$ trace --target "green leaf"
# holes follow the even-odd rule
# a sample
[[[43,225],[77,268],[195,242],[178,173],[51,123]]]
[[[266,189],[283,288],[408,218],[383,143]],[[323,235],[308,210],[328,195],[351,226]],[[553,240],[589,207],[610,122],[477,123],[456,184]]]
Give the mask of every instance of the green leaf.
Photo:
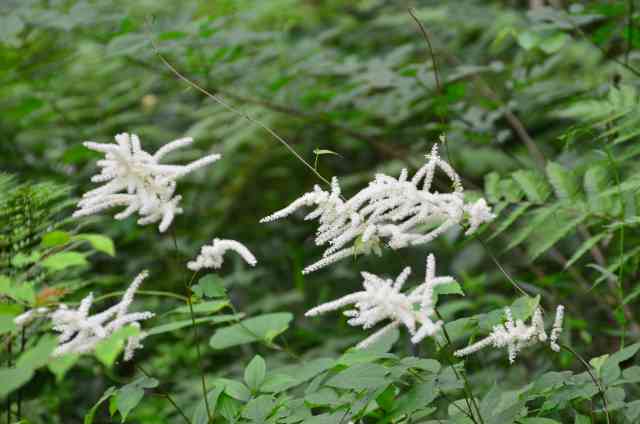
[[[9,297],[20,303],[26,303],[32,306],[35,302],[35,293],[32,284],[27,282],[19,283],[15,283],[5,276],[0,276],[0,295],[4,295]]]
[[[248,365],[245,370],[244,375],[244,380],[247,385],[254,393],[258,391],[265,378],[266,372],[266,364],[264,360],[260,355],[256,355]]]
[[[238,345],[260,341],[270,342],[277,336],[285,331],[288,327],[294,316],[290,313],[271,313],[244,320],[240,323],[219,330],[210,338],[210,344],[212,348],[219,350]]]
[[[549,161],[546,166],[546,171],[547,175],[556,195],[560,199],[570,199],[579,193],[579,187],[578,180],[574,174],[555,162]]]
[[[41,262],[42,266],[50,270],[55,271],[63,270],[63,269],[74,266],[83,266],[88,265],[88,261],[86,260],[85,255],[78,252],[60,252],[47,257]]]
[[[119,389],[117,391],[114,397],[114,402],[121,417],[121,422],[124,423],[128,415],[140,402],[144,396],[145,392],[144,389],[148,389],[157,387],[159,383],[158,380],[144,376],[131,383],[126,385]]]
[[[51,247],[63,246],[67,244],[71,239],[70,233],[63,231],[54,231],[48,233],[43,236],[41,243],[42,246],[50,248]]]
[[[535,33],[531,31],[522,31],[517,36],[517,42],[522,48],[526,50],[530,50],[535,47],[539,44],[541,40],[539,36]]]
[[[0,385],[0,398],[3,398],[24,385],[31,379],[34,373],[33,369],[29,368],[2,368],[0,371],[0,381],[3,381]]]
[[[448,283],[437,285],[434,289],[434,293],[439,295],[452,294],[456,294],[464,296],[465,295],[459,283],[454,281]]]
[[[56,382],[61,382],[69,369],[77,362],[81,355],[73,354],[67,354],[65,355],[59,356],[51,359],[47,365],[49,369],[56,377]]]
[[[225,300],[219,300],[213,301],[204,302],[192,305],[193,312],[197,314],[213,314],[230,305],[229,301]],[[190,314],[190,307],[187,305],[175,309],[169,312],[171,313],[186,314]]]
[[[563,268],[567,269],[571,266],[578,260],[588,251],[593,247],[601,240],[609,234],[605,233],[600,233],[584,241],[567,262]]]
[[[335,155],[340,156],[339,154],[333,151],[325,149],[315,149],[314,148],[313,153],[318,156],[323,155]]]
[[[592,424],[591,419],[587,416],[579,414],[576,414],[574,421],[574,424]]]
[[[525,424],[561,424],[560,422],[552,419],[539,417],[533,417],[531,418],[522,418],[518,420],[520,423]]]
[[[543,204],[550,194],[550,189],[543,176],[535,171],[527,170],[520,170],[512,173],[512,177],[518,184],[524,192],[529,201],[535,204]]]
[[[156,335],[175,331],[182,328],[194,325],[191,319],[187,319],[156,326],[147,331],[148,336]],[[231,315],[219,315],[208,317],[195,318],[195,324],[198,325],[204,323],[210,323],[214,324],[233,321],[237,321],[243,318],[245,314],[233,314]]]
[[[557,217],[557,220],[551,220],[548,224],[547,228],[543,231],[536,233],[536,237],[529,242],[528,251],[530,258],[534,260],[547,251],[572,231],[588,217],[588,213],[579,213],[576,217],[567,220],[561,219],[565,217]]]
[[[192,420],[192,424],[208,424],[210,421],[207,415],[206,405],[204,399],[202,399],[196,408],[193,415]],[[213,389],[208,392],[207,396],[207,400],[212,413],[212,415],[215,411],[217,403],[220,396],[224,391],[224,385],[218,383]]]
[[[245,407],[242,413],[243,417],[247,418],[253,423],[264,423],[271,413],[275,407],[275,403],[272,397],[268,395],[263,395],[249,401]]]
[[[23,353],[16,362],[16,368],[23,368],[35,370],[47,364],[51,354],[58,344],[57,338],[53,336],[43,336],[38,342],[35,347],[32,348]]]
[[[600,374],[604,385],[609,385],[616,381],[621,375],[620,363],[633,357],[640,349],[640,343],[636,343],[627,347],[611,355],[602,366]]]
[[[514,321],[519,319],[524,321],[533,315],[533,313],[540,303],[540,294],[534,297],[526,296],[519,297],[511,306],[511,310],[513,315]]]
[[[373,363],[365,363],[361,364],[357,364],[340,372],[328,380],[325,385],[337,388],[344,389],[360,390],[367,389],[375,389],[386,385],[389,381],[387,377],[389,370],[381,365]]]
[[[10,315],[0,315],[0,335],[6,333],[11,333],[15,331],[16,331],[17,327],[14,322],[14,316]]]
[[[222,283],[222,279],[217,275],[213,274],[209,274],[201,278],[200,278],[198,283],[192,287],[192,291],[201,298],[217,298],[226,297],[226,290]]]
[[[491,240],[499,235],[509,228],[517,219],[521,216],[531,207],[531,203],[525,202],[516,207],[509,215],[507,218],[500,221],[500,225],[492,233],[488,240]]]
[[[224,393],[229,396],[240,401],[247,402],[251,397],[251,391],[242,383],[238,381],[222,378],[214,380],[214,384],[222,384],[224,388]]]
[[[84,417],[84,424],[92,424],[99,406],[112,396],[115,393],[116,389],[115,387],[109,387],[97,402],[93,406]]]
[[[96,358],[106,366],[111,368],[119,354],[123,351],[125,340],[133,336],[139,335],[140,330],[133,326],[129,325],[116,331],[109,337],[101,341],[96,345],[95,352]]]
[[[73,236],[72,241],[86,241],[90,243],[92,247],[96,250],[107,254],[111,256],[115,256],[115,249],[113,241],[109,237],[99,234],[80,234]]]

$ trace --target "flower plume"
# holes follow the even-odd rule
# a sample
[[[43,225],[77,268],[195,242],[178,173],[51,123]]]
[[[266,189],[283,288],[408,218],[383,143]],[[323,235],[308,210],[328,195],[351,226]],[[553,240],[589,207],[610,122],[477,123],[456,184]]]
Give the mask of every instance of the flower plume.
[[[193,171],[217,161],[221,155],[215,154],[206,156],[187,165],[172,165],[160,164],[160,160],[170,152],[189,145],[194,141],[190,138],[184,138],[173,141],[165,145],[152,155],[142,149],[138,136],[134,134],[122,133],[115,136],[116,143],[104,144],[87,141],[83,144],[88,148],[104,154],[105,158],[97,162],[102,171],[90,180],[103,185],[84,194],[73,216],[80,217],[95,214],[111,208],[121,206],[126,208],[115,215],[115,219],[124,219],[135,213],[139,214],[138,224],[143,225],[159,222],[159,231],[164,233],[171,224],[175,216],[183,212],[179,205],[182,196],[175,194],[177,179]]]
[[[411,267],[405,268],[394,280],[381,278],[375,275],[366,272],[362,273],[364,290],[347,295],[341,298],[318,306],[308,311],[305,315],[310,317],[336,310],[352,304],[355,308],[345,311],[344,315],[349,317],[348,323],[353,326],[360,326],[364,329],[368,329],[383,321],[390,320],[388,324],[360,343],[357,347],[362,348],[369,346],[389,331],[401,325],[405,326],[412,336],[411,340],[414,344],[421,342],[425,337],[434,335],[443,325],[442,320],[434,321],[435,311],[434,288],[439,285],[454,282],[453,278],[449,276],[435,277],[435,258],[431,253],[427,259],[425,281],[407,293],[403,293],[402,289],[411,272]]]
[[[14,319],[16,325],[23,326],[39,316],[44,316],[50,319],[53,329],[60,334],[58,338],[58,345],[52,355],[57,356],[72,353],[81,354],[93,351],[98,343],[111,335],[128,324],[140,330],[139,322],[154,317],[152,312],[127,312],[137,290],[143,281],[148,275],[147,271],[143,271],[134,280],[124,294],[120,302],[104,311],[91,315],[89,313],[93,300],[93,294],[90,294],[83,299],[77,309],[73,309],[63,304],[56,310],[50,312],[48,308],[39,308],[28,311]],[[134,350],[141,347],[140,341],[146,337],[146,333],[142,332],[138,335],[129,337],[125,349],[124,360],[131,360]]]
[[[434,145],[426,163],[409,180],[407,170],[403,169],[398,179],[379,173],[370,184],[348,200],[343,200],[337,177],[332,179],[330,192],[323,190],[318,186],[293,202],[285,208],[260,220],[264,223],[284,218],[304,207],[316,207],[304,219],[311,220],[317,219],[319,223],[315,240],[317,246],[327,246],[322,258],[304,269],[302,273],[311,273],[346,257],[380,251],[380,243],[384,242],[393,249],[398,249],[411,245],[427,244],[457,224],[468,224],[467,235],[471,234],[482,224],[495,218],[484,199],[471,203],[464,203],[464,192],[459,176],[451,166],[438,155],[437,145]],[[453,192],[440,193],[431,189],[436,170],[441,170],[451,181]]]

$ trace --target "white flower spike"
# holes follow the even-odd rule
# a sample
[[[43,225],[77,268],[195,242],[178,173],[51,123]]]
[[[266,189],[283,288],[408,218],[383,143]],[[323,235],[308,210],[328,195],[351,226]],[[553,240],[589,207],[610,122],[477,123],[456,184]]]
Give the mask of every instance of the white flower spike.
[[[254,255],[244,245],[239,242],[234,240],[220,239],[215,238],[210,245],[206,245],[202,247],[200,253],[194,261],[190,261],[187,265],[188,268],[193,271],[198,271],[204,268],[220,269],[224,261],[224,254],[228,251],[234,251],[244,259],[249,265],[254,266],[258,263]]]
[[[510,308],[505,308],[506,323],[495,326],[489,336],[467,347],[454,352],[454,356],[463,357],[472,354],[482,349],[491,345],[496,348],[500,348],[507,347],[509,359],[510,363],[514,363],[518,353],[525,347],[540,343],[546,342],[548,338],[542,317],[542,312],[540,308],[536,309],[531,319],[531,325],[527,325],[521,320],[514,321]],[[549,342],[552,350],[559,351],[560,348],[557,341],[561,331],[564,307],[559,305],[556,312],[556,317]]]
[[[115,136],[116,143],[106,144],[91,142],[83,143],[87,148],[104,154],[105,158],[97,162],[102,171],[93,177],[92,182],[105,184],[84,194],[73,217],[79,217],[91,215],[116,206],[124,206],[124,210],[116,214],[115,218],[119,220],[125,219],[135,213],[139,214],[138,224],[143,225],[159,222],[159,231],[164,233],[171,224],[175,216],[182,213],[179,203],[182,197],[175,194],[177,179],[193,171],[217,161],[221,156],[217,154],[208,155],[187,165],[166,165],[158,163],[166,154],[189,145],[194,141],[190,138],[183,138],[168,143],[152,155],[142,149],[138,135],[123,133]]]
[[[283,209],[260,220],[264,223],[285,218],[303,207],[316,207],[304,220],[317,219],[319,223],[315,241],[318,246],[327,245],[323,258],[304,269],[303,273],[313,272],[344,258],[360,254],[378,253],[383,241],[393,249],[399,249],[411,245],[425,244],[433,240],[457,224],[468,223],[467,235],[473,234],[481,224],[495,219],[484,198],[472,203],[464,203],[463,189],[459,176],[451,166],[439,157],[436,144],[426,162],[410,180],[405,168],[397,178],[378,173],[370,184],[348,200],[343,200],[337,178],[333,177],[330,192],[324,191],[318,186]],[[434,175],[438,168],[448,176],[454,189],[449,193],[440,193],[431,189]]]
[[[62,303],[57,310],[51,312],[46,308],[40,308],[29,311],[15,318],[14,322],[19,326],[23,326],[39,315],[44,315],[50,319],[54,330],[60,333],[58,340],[59,344],[53,352],[53,356],[58,356],[70,353],[83,354],[93,351],[98,343],[105,339],[124,326],[131,325],[140,330],[139,321],[147,320],[155,315],[150,312],[137,312],[129,313],[128,309],[139,286],[148,275],[146,270],[137,276],[127,290],[119,303],[102,312],[89,316],[89,311],[93,301],[93,295],[91,294],[84,298],[77,309],[71,309]],[[133,350],[142,347],[140,341],[146,337],[146,333],[142,332],[135,336],[129,337],[125,351],[124,360],[130,360],[133,356]]]
[[[453,278],[448,276],[440,277],[435,277],[435,258],[431,253],[427,259],[425,282],[407,293],[402,293],[402,288],[411,272],[411,268],[405,268],[394,281],[390,279],[383,279],[377,276],[366,272],[362,272],[364,290],[347,295],[341,298],[318,306],[308,311],[305,315],[310,317],[340,309],[348,305],[354,305],[354,309],[345,311],[344,315],[349,317],[348,323],[353,326],[360,326],[364,329],[368,329],[385,320],[392,321],[356,346],[361,349],[369,346],[389,331],[403,324],[412,336],[411,342],[417,343],[439,331],[444,322],[432,320],[435,315],[434,290],[437,285],[454,282]]]

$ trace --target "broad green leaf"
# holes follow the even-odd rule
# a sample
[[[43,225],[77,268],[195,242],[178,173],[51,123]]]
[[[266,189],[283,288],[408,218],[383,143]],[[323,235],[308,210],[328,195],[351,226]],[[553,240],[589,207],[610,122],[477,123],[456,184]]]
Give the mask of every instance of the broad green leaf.
[[[20,368],[0,368],[0,381],[3,381],[0,385],[0,399],[5,397],[25,384],[31,379],[34,373],[33,368],[18,367]]]
[[[175,331],[182,328],[192,326],[194,322],[190,319],[187,319],[156,326],[147,331],[148,336],[156,335]],[[204,323],[210,323],[214,324],[241,320],[244,316],[244,314],[237,314],[233,315],[218,315],[207,317],[195,318],[195,324],[198,325]]]
[[[214,274],[209,274],[199,279],[198,283],[192,287],[192,291],[201,298],[217,298],[226,297],[226,290],[222,283],[222,279],[218,276]]]
[[[433,359],[412,357],[404,357],[400,362],[401,364],[409,367],[431,372],[436,373],[441,369],[441,365],[437,360]]]
[[[219,384],[224,387],[224,393],[234,399],[245,402],[251,398],[251,391],[242,383],[238,381],[222,378],[214,380],[214,384],[218,385]]]
[[[210,344],[212,348],[219,350],[238,345],[259,341],[271,342],[277,336],[285,331],[288,327],[294,316],[290,313],[272,313],[251,318],[244,320],[239,323],[216,331],[210,340]]]
[[[32,305],[35,303],[35,293],[32,284],[28,282],[16,283],[12,281],[6,276],[0,276],[0,295],[8,296],[18,302],[25,303]]]
[[[282,367],[269,372],[266,377],[264,382],[260,388],[261,392],[265,392],[270,393],[283,391],[301,384],[310,380],[329,369],[334,365],[335,361],[330,358],[319,358],[299,364]]]
[[[69,369],[71,369],[75,363],[79,360],[80,356],[76,354],[68,354],[60,356],[51,359],[47,365],[49,369],[56,377],[56,382],[61,382]]]
[[[522,418],[518,420],[520,423],[525,424],[561,424],[560,422],[552,419],[539,417],[532,417],[530,418]]]
[[[99,234],[79,234],[72,237],[72,241],[86,241],[90,243],[92,247],[96,250],[107,254],[111,256],[115,256],[115,247],[113,241],[109,237]]]
[[[230,305],[229,301],[225,300],[218,300],[214,301],[211,301],[194,304],[192,306],[194,313],[199,314],[213,314]],[[171,313],[184,314],[190,314],[191,310],[189,306],[187,305],[175,309],[169,312]]]
[[[85,255],[78,252],[71,252],[60,252],[47,257],[41,262],[42,266],[53,271],[57,271],[62,270],[69,267],[78,266],[83,266],[88,265],[88,261],[86,260]]]
[[[360,390],[367,389],[375,389],[386,385],[390,380],[386,377],[389,370],[381,365],[373,363],[365,363],[361,364],[357,364],[342,371],[329,379],[325,384],[328,386],[344,389]]]
[[[17,327],[14,322],[14,316],[10,315],[0,315],[0,335],[16,331]]]
[[[58,344],[57,338],[51,335],[42,337],[34,347],[24,352],[19,358],[16,363],[16,368],[23,368],[35,370],[47,364],[51,354]]]
[[[109,337],[99,342],[96,346],[95,351],[95,357],[107,367],[112,367],[117,357],[123,350],[126,341],[129,337],[139,335],[140,330],[130,325],[129,325],[116,331]]]
[[[510,250],[524,241],[535,231],[539,230],[540,227],[549,221],[552,217],[560,208],[560,203],[555,204],[547,207],[542,207],[538,209],[533,213],[533,217],[527,220],[523,220],[522,226],[517,231],[511,235],[511,240],[505,250],[506,251]]]
[[[114,404],[116,405],[117,409],[121,416],[121,422],[125,422],[128,415],[140,402],[144,396],[145,390],[146,389],[154,388],[158,386],[159,382],[155,379],[144,376],[131,383],[126,385],[119,389],[117,391],[114,397]]]
[[[454,281],[449,283],[438,285],[434,288],[434,293],[441,295],[452,294],[456,294],[464,296],[465,295],[459,283]]]
[[[44,247],[53,247],[66,245],[71,239],[71,235],[67,232],[63,231],[53,231],[44,235],[40,244]]]
[[[245,370],[244,375],[244,380],[247,385],[254,393],[258,391],[265,378],[266,372],[266,364],[264,360],[260,355],[256,355],[248,365]]]
[[[242,416],[250,420],[254,423],[265,423],[267,418],[268,418],[276,405],[272,397],[268,395],[262,395],[249,401],[244,408],[242,412]]]
[[[626,347],[619,351],[613,354],[606,360],[602,366],[600,374],[604,385],[608,385],[620,378],[621,374],[620,363],[633,357],[640,349],[640,342]]]

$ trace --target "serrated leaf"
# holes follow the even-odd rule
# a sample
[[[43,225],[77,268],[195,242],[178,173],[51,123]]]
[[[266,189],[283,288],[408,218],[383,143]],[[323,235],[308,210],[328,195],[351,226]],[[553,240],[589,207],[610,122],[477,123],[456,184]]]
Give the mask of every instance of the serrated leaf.
[[[606,233],[602,233],[595,235],[584,241],[567,262],[564,267],[566,269],[573,265],[576,261],[580,259],[583,255],[593,247],[601,240],[609,234]]]
[[[537,233],[537,237],[532,240],[529,244],[529,255],[532,260],[534,260],[543,253],[550,249],[555,244],[566,236],[588,217],[588,213],[582,213],[570,220],[560,222],[551,219],[548,224],[553,224],[551,228],[547,227],[544,231]]]
[[[531,207],[531,203],[525,202],[516,207],[509,215],[506,219],[500,221],[500,225],[496,229],[491,235],[488,240],[491,240],[499,235],[509,228],[517,219],[521,216]]]
[[[543,204],[550,194],[550,188],[542,175],[534,171],[528,170],[520,170],[512,173],[512,177],[524,192],[529,201],[535,204]]]
[[[546,166],[546,171],[547,175],[556,195],[560,199],[569,199],[577,195],[579,191],[579,185],[576,176],[571,172],[555,162],[549,161]]]

